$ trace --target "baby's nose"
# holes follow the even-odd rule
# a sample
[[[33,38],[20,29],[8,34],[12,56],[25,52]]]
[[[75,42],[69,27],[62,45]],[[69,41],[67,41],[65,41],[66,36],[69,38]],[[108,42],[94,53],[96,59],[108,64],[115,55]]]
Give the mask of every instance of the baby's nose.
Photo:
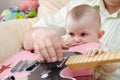
[[[81,38],[77,37],[75,38],[75,42],[80,43],[82,41]]]

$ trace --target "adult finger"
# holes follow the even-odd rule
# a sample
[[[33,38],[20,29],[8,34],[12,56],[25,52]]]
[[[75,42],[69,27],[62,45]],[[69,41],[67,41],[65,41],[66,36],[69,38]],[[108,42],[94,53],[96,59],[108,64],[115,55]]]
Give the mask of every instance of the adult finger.
[[[43,57],[40,52],[39,49],[38,45],[35,41],[34,46],[34,51],[38,56],[40,62],[43,62],[44,61]]]
[[[50,56],[49,55],[49,51],[48,53],[46,42],[42,41],[39,41],[39,51],[43,57],[44,61],[46,60],[47,62],[51,62]]]
[[[49,55],[50,60],[53,62],[57,61],[56,52],[53,45],[54,44],[50,39],[46,39],[46,42],[45,43],[47,51]]]
[[[61,61],[63,58],[62,48],[60,47],[62,47],[60,41],[60,39],[59,38],[55,38],[52,40],[55,51],[56,55],[58,61]]]

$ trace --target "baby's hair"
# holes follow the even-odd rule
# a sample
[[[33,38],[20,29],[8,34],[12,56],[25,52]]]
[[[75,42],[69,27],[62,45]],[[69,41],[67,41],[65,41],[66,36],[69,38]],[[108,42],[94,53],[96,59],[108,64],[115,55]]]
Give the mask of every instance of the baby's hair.
[[[99,19],[101,25],[101,21],[100,17],[99,12],[92,7],[88,5],[80,5],[75,7],[68,13],[67,17],[69,14],[74,20],[78,20],[87,15],[90,15],[91,16]]]

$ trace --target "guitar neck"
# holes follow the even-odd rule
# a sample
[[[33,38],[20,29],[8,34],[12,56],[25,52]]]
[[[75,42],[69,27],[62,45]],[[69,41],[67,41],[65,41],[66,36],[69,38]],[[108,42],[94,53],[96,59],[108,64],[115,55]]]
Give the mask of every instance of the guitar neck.
[[[102,54],[100,54],[90,57],[84,55],[80,55],[70,56],[66,62],[65,64],[71,68],[71,69],[76,70],[85,69],[90,68],[94,68],[107,63],[120,62],[120,51],[113,51],[111,52],[105,52]]]

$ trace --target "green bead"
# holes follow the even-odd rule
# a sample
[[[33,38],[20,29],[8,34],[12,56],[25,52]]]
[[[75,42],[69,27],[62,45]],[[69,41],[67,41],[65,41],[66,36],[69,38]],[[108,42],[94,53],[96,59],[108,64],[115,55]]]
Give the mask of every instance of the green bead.
[[[36,10],[31,10],[29,13],[29,17],[31,18],[35,17],[37,13],[36,14]]]

